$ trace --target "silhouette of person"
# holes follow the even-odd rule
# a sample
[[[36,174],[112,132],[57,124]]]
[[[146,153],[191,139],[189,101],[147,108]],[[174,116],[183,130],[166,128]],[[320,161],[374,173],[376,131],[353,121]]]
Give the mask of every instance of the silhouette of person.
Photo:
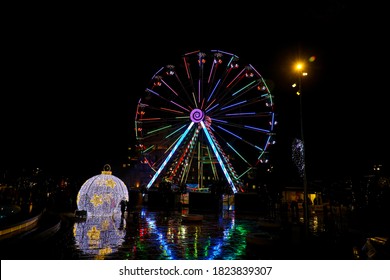
[[[124,212],[125,214],[127,204],[125,200],[121,200],[120,204],[121,210],[121,216],[124,217]]]

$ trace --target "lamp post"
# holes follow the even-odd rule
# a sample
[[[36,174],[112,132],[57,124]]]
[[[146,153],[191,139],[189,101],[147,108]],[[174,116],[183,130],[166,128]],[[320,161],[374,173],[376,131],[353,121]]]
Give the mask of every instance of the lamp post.
[[[304,213],[304,220],[305,236],[309,235],[308,234],[309,225],[308,214],[308,188],[306,168],[306,161],[305,150],[306,150],[304,138],[303,121],[303,114],[302,91],[302,77],[307,75],[307,73],[303,71],[304,67],[305,66],[301,63],[297,63],[296,65],[296,69],[298,72],[298,88],[297,95],[299,96],[300,106],[300,130],[302,145],[302,150],[303,172],[303,183],[304,201],[304,205],[303,209]]]

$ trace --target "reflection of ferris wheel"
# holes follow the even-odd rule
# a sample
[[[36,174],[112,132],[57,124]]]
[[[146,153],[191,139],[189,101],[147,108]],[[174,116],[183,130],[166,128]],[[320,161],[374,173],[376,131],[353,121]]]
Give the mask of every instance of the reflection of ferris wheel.
[[[199,188],[217,181],[226,180],[234,193],[239,192],[244,184],[245,175],[253,171],[259,163],[266,159],[269,145],[273,143],[273,133],[275,125],[273,99],[269,89],[260,73],[250,64],[243,66],[239,65],[237,55],[218,50],[212,50],[207,53],[197,51],[183,54],[181,66],[167,65],[156,72],[138,103],[136,112],[135,123],[136,138],[142,155],[143,162],[148,164],[154,173],[146,188],[151,187],[155,182],[163,180],[179,185],[186,183],[196,184]]]

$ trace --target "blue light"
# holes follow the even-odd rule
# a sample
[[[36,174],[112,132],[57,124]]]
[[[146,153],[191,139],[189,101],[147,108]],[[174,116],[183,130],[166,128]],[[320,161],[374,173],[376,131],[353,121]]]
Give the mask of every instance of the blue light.
[[[194,124],[192,121],[191,123],[183,134],[177,142],[169,154],[160,167],[156,172],[152,178],[149,182],[147,186],[147,189],[149,189],[166,165],[179,146],[186,136]]]
[[[217,150],[205,125],[203,121],[200,122],[200,123],[211,146],[218,161],[223,171],[226,178],[232,189],[234,193],[237,193],[237,190],[225,167],[221,158]]]

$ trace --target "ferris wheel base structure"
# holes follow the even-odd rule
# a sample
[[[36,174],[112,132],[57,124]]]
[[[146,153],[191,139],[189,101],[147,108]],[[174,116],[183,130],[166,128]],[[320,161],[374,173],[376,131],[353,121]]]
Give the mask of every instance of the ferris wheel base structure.
[[[213,150],[215,154],[227,180],[233,192],[233,193],[237,193],[237,189],[223,164],[221,157],[218,152],[213,142],[212,141],[203,121],[200,121],[200,123],[209,142],[209,143]],[[152,186],[156,179],[161,173],[161,172],[165,167],[166,163],[168,162],[172,155],[176,150],[188,133],[195,122],[191,122],[191,123],[174,147],[171,152],[152,178],[149,183],[148,182],[147,189],[148,189]]]
[[[159,69],[152,78],[137,106],[135,121],[135,128],[138,148],[141,153],[143,162],[148,164],[153,174],[146,187],[148,189],[160,181],[164,181],[179,185],[189,183],[197,183],[199,188],[203,188],[205,183],[225,180],[233,193],[241,192],[245,183],[245,175],[256,170],[258,164],[267,160],[269,146],[273,144],[275,121],[273,98],[265,81],[258,71],[251,64],[240,66],[238,62],[239,58],[234,54],[218,50],[212,50],[207,53],[199,51],[187,53],[182,56],[182,63],[178,66],[168,65]]]

